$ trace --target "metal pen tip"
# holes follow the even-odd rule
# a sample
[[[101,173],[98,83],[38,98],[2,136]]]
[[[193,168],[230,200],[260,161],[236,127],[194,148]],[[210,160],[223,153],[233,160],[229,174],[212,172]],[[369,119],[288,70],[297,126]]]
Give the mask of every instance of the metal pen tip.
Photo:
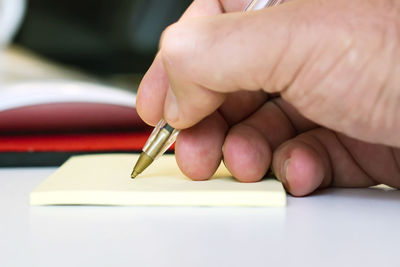
[[[131,175],[131,177],[133,180],[136,176],[137,178],[137,175],[140,173],[138,173],[134,170]]]
[[[146,169],[153,161],[153,159],[144,152],[142,152],[139,157],[135,165],[131,174],[131,178],[133,179],[136,177]]]

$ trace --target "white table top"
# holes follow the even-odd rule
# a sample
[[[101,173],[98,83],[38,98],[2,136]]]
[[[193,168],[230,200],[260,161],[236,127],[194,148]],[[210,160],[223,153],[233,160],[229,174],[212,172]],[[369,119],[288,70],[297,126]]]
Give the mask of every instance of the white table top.
[[[288,208],[178,208],[57,206],[33,207],[28,206],[28,193],[56,168],[21,168],[17,169],[0,169],[0,266],[75,266],[204,266],[308,266],[400,266],[400,191],[372,189],[330,189],[305,198],[288,197]]]

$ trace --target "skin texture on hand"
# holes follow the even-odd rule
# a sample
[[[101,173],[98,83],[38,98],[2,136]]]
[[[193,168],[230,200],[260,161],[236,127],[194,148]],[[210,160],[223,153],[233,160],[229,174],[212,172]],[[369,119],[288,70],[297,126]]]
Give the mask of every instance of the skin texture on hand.
[[[173,127],[182,129],[176,144],[176,159],[182,171],[191,178],[199,180],[210,178],[223,157],[226,166],[237,179],[244,182],[254,182],[262,178],[271,165],[289,193],[298,196],[306,195],[317,189],[330,186],[347,187],[365,187],[381,183],[400,188],[400,72],[400,0],[294,0],[276,7],[243,13],[248,1],[199,0],[193,2],[180,21],[166,29],[161,39],[160,50],[140,86],[137,98],[137,111],[146,122],[153,125],[163,116]]]

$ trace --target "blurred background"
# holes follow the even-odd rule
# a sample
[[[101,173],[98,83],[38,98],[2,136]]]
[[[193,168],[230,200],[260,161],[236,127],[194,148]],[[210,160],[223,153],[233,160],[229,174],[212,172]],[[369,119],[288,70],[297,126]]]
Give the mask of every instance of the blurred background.
[[[139,118],[135,109],[136,90],[143,75],[150,65],[156,53],[160,35],[167,26],[176,21],[192,1],[190,0],[0,0],[0,166],[32,166],[59,165],[71,155],[83,153],[124,152],[139,151],[147,138],[149,129]]]
[[[177,20],[190,3],[190,0],[119,0],[115,1],[105,0],[29,0],[25,2],[21,0],[2,0],[2,9],[7,1],[9,5],[14,5],[15,10],[25,9],[25,13],[13,39],[13,43],[28,49],[45,57],[61,63],[76,66],[86,71],[99,75],[130,73],[134,72],[139,73],[145,72],[154,57],[157,48],[160,35],[164,28]]]

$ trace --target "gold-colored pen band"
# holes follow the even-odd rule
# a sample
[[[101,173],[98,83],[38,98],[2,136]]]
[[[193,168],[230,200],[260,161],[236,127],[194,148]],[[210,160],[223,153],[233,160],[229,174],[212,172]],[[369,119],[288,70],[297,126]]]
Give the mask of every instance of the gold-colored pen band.
[[[161,151],[165,148],[166,144],[169,140],[175,129],[167,124],[159,130],[153,140],[149,144],[144,147],[143,151],[140,156],[134,167],[133,171],[130,178],[134,178],[138,175],[152,163],[157,157]]]

